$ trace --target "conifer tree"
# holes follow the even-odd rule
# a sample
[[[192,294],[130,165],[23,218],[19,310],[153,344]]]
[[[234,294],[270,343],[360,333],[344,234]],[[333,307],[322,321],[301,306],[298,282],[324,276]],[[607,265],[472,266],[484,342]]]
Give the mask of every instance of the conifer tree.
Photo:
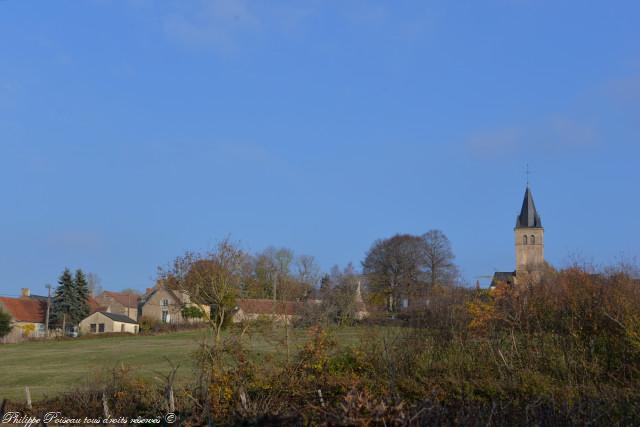
[[[51,323],[56,324],[64,328],[68,325],[78,325],[80,321],[89,315],[89,307],[88,302],[89,294],[88,283],[85,275],[79,268],[73,277],[69,269],[65,268],[58,281],[59,286],[57,288],[53,300],[53,307],[51,317]]]
[[[86,276],[81,269],[77,269],[75,274],[74,285],[77,300],[74,311],[74,323],[78,323],[89,315],[90,309],[88,303],[88,301],[90,294],[88,283]]]
[[[69,269],[65,268],[58,280],[58,286],[56,289],[53,300],[53,305],[51,315],[51,323],[61,326],[64,329],[66,325],[72,322],[72,314],[77,301],[73,277]]]

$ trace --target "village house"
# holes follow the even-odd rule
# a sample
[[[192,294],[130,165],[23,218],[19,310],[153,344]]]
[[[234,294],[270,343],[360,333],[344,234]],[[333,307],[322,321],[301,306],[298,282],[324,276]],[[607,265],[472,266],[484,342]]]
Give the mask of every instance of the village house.
[[[275,301],[271,299],[238,299],[232,313],[232,323],[239,323],[248,321],[263,320],[272,320],[272,321],[289,323],[300,318],[302,314],[304,303],[292,301]]]
[[[100,306],[105,308],[102,311],[125,315],[137,322],[138,317],[138,308],[140,300],[139,296],[133,293],[127,292],[124,293],[120,292],[105,291],[94,298]]]
[[[208,318],[210,314],[210,307],[193,303],[190,301],[189,296],[184,293],[171,289],[161,282],[152,288],[148,288],[146,293],[140,298],[140,302],[138,310],[139,319],[148,319],[158,321],[164,323],[171,323],[175,324],[184,323],[190,323],[202,321]],[[185,318],[182,310],[186,307],[196,307],[204,314],[202,319]]]
[[[128,333],[137,334],[139,330],[139,327],[135,320],[121,314],[103,311],[99,311],[92,314],[81,321],[79,327],[81,334],[115,333]]]
[[[2,339],[1,343],[12,343],[21,341],[30,338],[44,338],[48,336],[59,336],[62,332],[59,328],[55,328],[56,325],[49,325],[50,329],[48,335],[46,330],[47,324],[47,306],[50,297],[32,294],[29,288],[22,288],[20,298],[0,297],[0,308],[11,315],[13,327],[11,333]],[[91,313],[108,310],[108,307],[101,306],[94,298],[90,297],[87,302]],[[73,329],[74,325],[69,324],[69,331]],[[51,304],[53,304],[53,298],[51,298]]]
[[[236,299],[236,305],[232,311],[232,323],[239,323],[248,321],[263,320],[267,320],[290,323],[295,321],[301,319],[305,312],[305,305],[318,305],[322,304],[322,300],[307,300],[306,302],[296,301],[275,301],[271,299]],[[354,297],[354,316],[356,320],[362,320],[370,316],[363,299],[361,291],[360,280],[358,282]]]
[[[11,316],[12,320],[12,331],[6,336],[2,338],[2,343],[14,343],[29,338],[40,338],[46,336],[46,313],[47,305],[46,301],[38,298],[31,298],[29,290],[26,288],[22,290],[22,295],[20,298],[0,297],[0,308]]]

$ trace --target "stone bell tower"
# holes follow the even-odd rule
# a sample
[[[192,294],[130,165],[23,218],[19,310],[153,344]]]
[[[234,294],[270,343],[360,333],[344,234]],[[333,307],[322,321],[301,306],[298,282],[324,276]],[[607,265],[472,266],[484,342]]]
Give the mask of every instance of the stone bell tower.
[[[516,276],[528,273],[538,273],[542,271],[544,264],[544,229],[539,215],[536,209],[530,188],[527,186],[522,207],[521,212],[517,218],[516,225],[514,230],[516,255]]]

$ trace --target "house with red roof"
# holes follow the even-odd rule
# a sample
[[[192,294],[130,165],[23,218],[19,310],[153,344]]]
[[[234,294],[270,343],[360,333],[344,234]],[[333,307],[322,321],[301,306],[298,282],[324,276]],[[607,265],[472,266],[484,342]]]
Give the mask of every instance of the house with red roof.
[[[0,309],[8,313],[12,319],[12,329],[11,333],[0,340],[1,343],[15,343],[30,338],[43,338],[47,336],[46,329],[46,318],[47,306],[49,298],[46,296],[36,295],[31,293],[29,288],[23,288],[19,298],[5,297],[0,297]],[[102,311],[106,311],[110,308],[100,304],[96,299],[89,297],[88,302],[90,314]],[[53,334],[58,335],[61,331],[54,331]]]
[[[289,323],[292,321],[300,318],[304,307],[304,303],[295,301],[275,301],[271,299],[236,299],[236,306],[233,311],[232,318],[232,323],[238,323],[246,321],[251,321],[263,319]]]
[[[3,337],[1,343],[11,343],[20,341],[27,338],[37,338],[46,336],[46,328],[45,330],[47,304],[45,299],[31,298],[23,290],[23,294],[20,298],[0,297],[0,309],[9,314],[12,319],[12,330],[9,335]]]
[[[134,293],[126,292],[120,292],[104,291],[95,298],[97,304],[101,306],[101,309],[96,311],[102,311],[124,315],[137,322],[138,316],[138,308],[140,301],[140,296]]]

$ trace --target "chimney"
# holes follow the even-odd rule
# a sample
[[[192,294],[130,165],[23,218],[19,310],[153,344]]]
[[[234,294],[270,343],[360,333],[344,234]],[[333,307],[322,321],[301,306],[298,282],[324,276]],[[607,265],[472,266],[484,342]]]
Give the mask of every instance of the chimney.
[[[26,298],[30,297],[30,289],[28,288],[22,288],[21,291],[21,297]]]

